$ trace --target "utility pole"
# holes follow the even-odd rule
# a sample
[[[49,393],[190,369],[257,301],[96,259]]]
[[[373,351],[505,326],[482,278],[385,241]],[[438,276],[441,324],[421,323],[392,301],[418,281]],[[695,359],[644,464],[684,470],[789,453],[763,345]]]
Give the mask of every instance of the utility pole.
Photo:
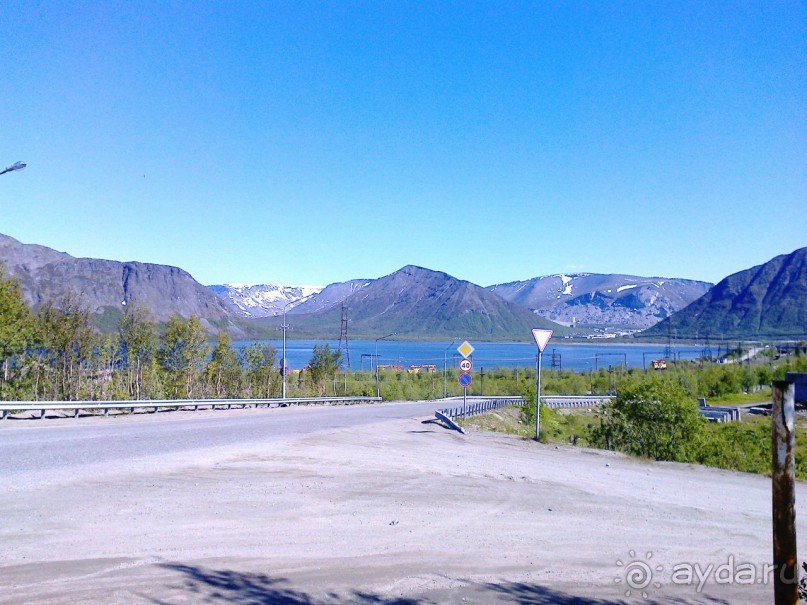
[[[341,308],[341,317],[340,332],[339,345],[338,345],[340,352],[344,349],[346,361],[347,369],[350,369],[351,365],[350,360],[350,354],[348,338],[348,318],[347,313],[348,309],[347,305],[343,300]]]
[[[380,397],[380,380],[379,375],[378,352],[378,342],[385,339],[397,335],[397,331],[392,333],[375,339],[375,347],[376,369],[375,377],[376,379],[377,393],[377,397]]]
[[[286,376],[288,372],[288,365],[286,357],[286,334],[289,327],[286,321],[286,313],[289,306],[293,304],[293,301],[286,304],[283,309],[283,322],[279,329],[282,329],[283,333],[282,356],[281,368],[280,368],[282,376],[282,398],[286,400]]]
[[[561,354],[556,353],[556,349],[553,347],[551,357],[551,369],[553,370],[562,371],[562,363]]]
[[[444,351],[444,387],[443,398],[445,399],[447,396],[447,351],[454,345],[456,341],[452,340],[448,347]]]

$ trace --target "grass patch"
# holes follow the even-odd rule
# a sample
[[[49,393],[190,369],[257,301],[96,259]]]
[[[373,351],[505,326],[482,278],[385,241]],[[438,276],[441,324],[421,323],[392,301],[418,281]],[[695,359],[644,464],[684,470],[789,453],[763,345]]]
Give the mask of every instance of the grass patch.
[[[747,414],[743,414],[740,423],[703,423],[697,439],[687,451],[682,462],[689,462],[732,471],[747,472],[771,476],[771,421],[769,417]],[[541,442],[553,444],[573,444],[586,447],[596,447],[588,439],[592,429],[600,424],[600,412],[596,409],[588,410],[576,408],[555,410],[541,407]],[[530,438],[534,437],[534,424],[526,422],[522,408],[513,406],[503,408],[458,421],[464,429],[490,431]],[[796,478],[800,481],[807,481],[807,456],[797,446],[796,455]],[[807,443],[807,413],[801,413],[797,416],[796,443]]]
[[[708,405],[715,406],[729,406],[770,402],[772,395],[770,388],[764,388],[756,392],[750,393],[734,393],[712,398],[707,398]]]
[[[530,429],[522,420],[521,408],[517,406],[507,406],[488,412],[470,417],[466,419],[457,419],[458,424],[465,429],[489,431],[526,437],[533,436],[534,430],[531,433]]]
[[[596,410],[569,409],[555,410],[545,407],[541,407],[541,442],[559,444],[573,443],[584,446],[589,445],[587,436],[591,428],[598,422],[599,415]],[[474,430],[484,430],[530,438],[534,437],[535,431],[534,424],[526,419],[523,410],[520,406],[509,406],[457,421],[463,428]]]

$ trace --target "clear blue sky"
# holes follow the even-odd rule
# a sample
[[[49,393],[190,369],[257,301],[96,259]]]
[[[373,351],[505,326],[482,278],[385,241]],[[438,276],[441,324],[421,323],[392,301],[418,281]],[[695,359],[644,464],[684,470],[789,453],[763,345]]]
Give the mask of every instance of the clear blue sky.
[[[0,176],[0,232],[82,256],[161,263],[182,266],[204,284],[238,281],[317,284],[387,274],[408,263],[429,267],[483,285],[555,273],[580,271],[682,277],[714,281],[807,244],[807,4],[803,2],[372,2],[160,2],[0,2],[0,165],[28,161],[27,170]]]

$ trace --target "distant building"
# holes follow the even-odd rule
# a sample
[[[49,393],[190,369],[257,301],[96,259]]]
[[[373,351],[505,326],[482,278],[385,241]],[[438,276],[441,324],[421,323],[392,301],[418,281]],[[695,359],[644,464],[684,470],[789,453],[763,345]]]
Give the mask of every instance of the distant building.
[[[403,365],[399,363],[397,364],[378,364],[377,368],[379,369],[377,370],[403,370]]]

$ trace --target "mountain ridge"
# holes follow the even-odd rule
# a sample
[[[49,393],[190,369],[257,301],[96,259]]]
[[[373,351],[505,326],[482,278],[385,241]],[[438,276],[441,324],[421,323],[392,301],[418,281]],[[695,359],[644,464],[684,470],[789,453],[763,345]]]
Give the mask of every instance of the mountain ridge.
[[[531,328],[542,327],[552,328],[560,335],[567,332],[566,328],[537,316],[468,281],[455,278],[446,273],[412,265],[407,265],[392,273],[377,279],[353,292],[343,300],[348,309],[349,323],[349,337],[354,338],[373,338],[394,333],[398,339],[417,338],[439,339],[460,337],[481,340],[528,340]],[[341,317],[341,305],[334,305],[327,309],[316,313],[293,315],[294,329],[299,333],[308,334],[328,329],[337,338]]]
[[[565,325],[588,326],[612,325],[640,329],[648,327],[679,310],[705,293],[712,284],[683,278],[649,277],[621,274],[602,274],[586,272],[555,274],[489,286],[489,290],[536,313]]]
[[[102,322],[109,322],[121,316],[127,305],[140,304],[148,309],[156,321],[164,323],[174,312],[184,317],[196,315],[210,333],[225,327],[237,335],[244,333],[235,318],[215,294],[198,282],[187,272],[179,267],[131,261],[127,262],[77,257],[36,244],[26,244],[0,233],[0,260],[7,274],[20,280],[24,297],[33,308],[56,301],[68,292],[78,294],[89,309]]]
[[[787,254],[779,255],[767,262],[733,274],[723,279],[704,295],[677,313],[649,329],[642,332],[641,337],[667,336],[675,332],[678,338],[705,337],[804,337],[807,333],[807,246]]]
[[[637,311],[646,318],[661,319],[660,327],[645,329],[641,336],[667,336],[668,331],[730,337],[761,336],[783,337],[807,335],[807,247],[729,276],[686,305],[682,303],[694,290],[676,294],[679,285],[703,290],[710,284],[678,278],[646,278],[621,274],[563,273],[483,287],[445,273],[410,264],[382,278],[349,280],[324,286],[296,287],[274,286],[265,292],[264,318],[240,317],[214,287],[204,287],[185,270],[169,265],[81,258],[37,244],[26,244],[0,233],[0,260],[9,275],[19,279],[25,299],[34,307],[56,300],[67,292],[79,292],[92,312],[106,321],[98,326],[111,331],[127,305],[139,304],[149,309],[157,322],[165,322],[174,312],[184,317],[197,314],[210,333],[226,328],[235,336],[266,338],[277,334],[271,318],[285,309],[298,327],[294,337],[338,337],[343,302],[348,308],[350,337],[376,338],[380,334],[395,332],[402,338],[454,338],[462,336],[484,340],[524,340],[534,327],[550,327],[560,335],[570,333],[561,323],[582,325],[600,323],[635,325]]]
[[[266,317],[278,315],[285,309],[289,310],[294,308],[320,293],[325,288],[321,286],[244,283],[226,283],[206,286],[217,295],[236,313],[244,317]]]

